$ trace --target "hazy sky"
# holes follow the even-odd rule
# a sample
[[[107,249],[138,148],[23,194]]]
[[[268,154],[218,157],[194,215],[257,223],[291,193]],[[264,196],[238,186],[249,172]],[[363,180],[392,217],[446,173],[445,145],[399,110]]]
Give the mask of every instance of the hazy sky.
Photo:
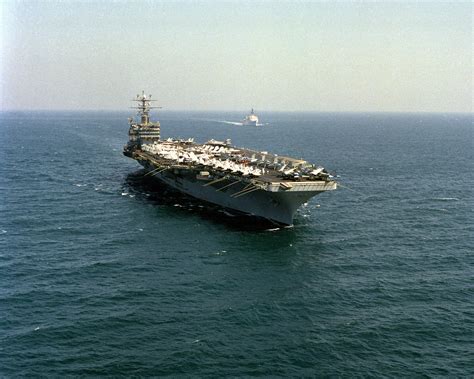
[[[1,109],[127,109],[130,99],[143,89],[153,94],[167,110],[243,110],[254,106],[257,110],[322,111],[411,111],[472,112],[473,42],[472,27],[473,7],[471,2],[242,2],[186,2],[118,1],[77,2],[11,1],[0,0],[0,51]]]

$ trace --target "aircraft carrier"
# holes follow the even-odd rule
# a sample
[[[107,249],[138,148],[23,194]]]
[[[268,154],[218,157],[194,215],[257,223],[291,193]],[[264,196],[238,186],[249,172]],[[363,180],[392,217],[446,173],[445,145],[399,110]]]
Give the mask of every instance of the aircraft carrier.
[[[160,122],[150,122],[150,111],[154,108],[151,104],[153,100],[143,92],[136,97],[139,120],[129,119],[129,140],[123,151],[124,155],[138,161],[147,171],[145,175],[154,177],[172,188],[198,199],[217,205],[229,210],[239,212],[268,220],[278,225],[292,225],[294,214],[300,206],[314,196],[323,192],[336,189],[337,184],[324,168],[299,159],[271,154],[265,151],[259,151],[232,146],[231,140],[221,141],[211,140],[203,144],[195,143],[192,138],[186,140],[169,138],[164,140],[160,138]]]

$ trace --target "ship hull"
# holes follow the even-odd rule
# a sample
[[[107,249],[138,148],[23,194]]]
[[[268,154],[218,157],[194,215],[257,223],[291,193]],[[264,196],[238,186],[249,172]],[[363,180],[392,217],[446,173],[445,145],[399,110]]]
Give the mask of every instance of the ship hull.
[[[228,179],[213,183],[209,180],[202,180],[198,179],[196,171],[181,169],[171,169],[156,173],[153,176],[161,182],[181,192],[201,200],[235,211],[269,220],[280,225],[292,225],[294,215],[301,204],[305,203],[311,198],[325,191],[306,191],[272,192],[259,189],[245,194],[246,183],[245,182]],[[147,161],[139,161],[145,169],[150,172],[156,168]]]
[[[243,121],[242,124],[244,126],[258,126],[258,121]]]

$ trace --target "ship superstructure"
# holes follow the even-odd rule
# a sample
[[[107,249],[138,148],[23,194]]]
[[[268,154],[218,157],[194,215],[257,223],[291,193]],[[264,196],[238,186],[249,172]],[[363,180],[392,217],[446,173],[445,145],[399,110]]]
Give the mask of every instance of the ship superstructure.
[[[221,141],[211,140],[203,144],[195,143],[192,138],[186,140],[169,138],[165,140],[160,139],[160,123],[150,122],[149,113],[152,108],[151,96],[137,95],[139,123],[130,118],[129,142],[124,148],[124,154],[138,161],[146,170],[148,175],[153,177],[181,192],[228,209],[263,218],[278,224],[289,225],[293,224],[293,217],[299,206],[321,192],[337,189],[336,183],[325,169],[302,160],[249,149],[232,146],[231,140]]]
[[[259,119],[257,115],[255,113],[253,108],[252,107],[250,114],[246,116],[244,120],[242,121],[242,125],[247,126],[258,126]]]

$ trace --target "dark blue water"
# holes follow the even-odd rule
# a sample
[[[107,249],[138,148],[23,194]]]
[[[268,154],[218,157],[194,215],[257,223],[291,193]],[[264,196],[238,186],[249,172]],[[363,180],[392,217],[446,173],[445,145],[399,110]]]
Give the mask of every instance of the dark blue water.
[[[127,137],[127,113],[1,113],[0,140],[0,377],[39,376],[45,377],[110,375],[115,376],[178,376],[389,377],[473,377],[474,304],[473,267],[473,131],[471,115],[317,114],[259,114],[266,128],[244,128],[209,120],[239,121],[241,114],[165,113],[161,116],[163,136],[195,137],[199,140],[232,138],[234,144],[300,157],[321,165],[336,173],[344,188],[315,197],[296,215],[294,228],[271,231],[252,230],[216,210],[210,210],[142,179],[138,164],[120,154]]]

